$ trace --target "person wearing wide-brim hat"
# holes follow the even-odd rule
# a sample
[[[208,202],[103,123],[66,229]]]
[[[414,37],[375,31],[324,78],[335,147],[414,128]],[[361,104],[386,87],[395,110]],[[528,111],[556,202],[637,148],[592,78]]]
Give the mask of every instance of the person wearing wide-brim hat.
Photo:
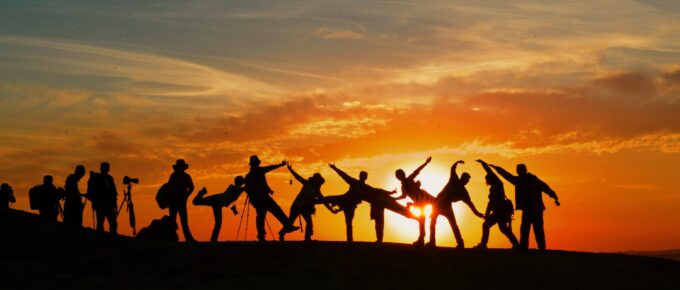
[[[261,161],[255,154],[249,158],[250,171],[246,176],[246,191],[252,204],[256,210],[256,224],[258,241],[266,241],[265,220],[267,212],[271,212],[283,226],[280,233],[287,233],[295,231],[300,228],[293,225],[281,208],[272,198],[273,190],[268,186],[265,174],[271,171],[281,167],[287,164],[285,160],[278,164],[261,167]]]
[[[188,222],[187,201],[189,197],[194,190],[194,186],[191,176],[185,172],[189,167],[189,166],[184,159],[178,159],[172,167],[174,171],[171,175],[167,183],[168,185],[169,191],[172,197],[169,207],[170,215],[171,219],[176,222],[177,214],[179,214],[183,234],[186,242],[194,242],[195,240],[191,234]]]

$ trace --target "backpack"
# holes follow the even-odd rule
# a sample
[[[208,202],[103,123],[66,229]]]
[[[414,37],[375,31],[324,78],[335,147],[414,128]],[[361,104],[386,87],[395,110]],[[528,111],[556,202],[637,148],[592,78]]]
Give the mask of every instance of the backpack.
[[[158,205],[161,209],[165,209],[168,208],[171,202],[171,198],[170,187],[168,183],[164,183],[159,189],[157,193],[155,198]]]
[[[506,199],[502,202],[501,211],[501,216],[504,220],[509,222],[512,221],[514,213],[514,206],[511,200],[510,199]]]
[[[41,185],[37,185],[30,188],[29,193],[29,199],[30,209],[33,210],[39,210],[43,207],[44,201],[44,195],[42,194]]]
[[[93,204],[94,205],[97,201],[97,192],[99,189],[99,183],[100,178],[99,174],[94,172],[95,171],[90,171],[89,180],[88,178],[86,196]]]

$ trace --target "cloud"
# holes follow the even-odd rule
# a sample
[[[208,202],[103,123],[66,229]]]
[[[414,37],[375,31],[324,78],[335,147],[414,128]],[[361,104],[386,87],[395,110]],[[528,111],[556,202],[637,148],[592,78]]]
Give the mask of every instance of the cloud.
[[[242,75],[224,71],[184,60],[146,52],[139,52],[109,48],[65,40],[7,35],[0,35],[0,43],[6,45],[7,49],[2,58],[8,60],[3,66],[18,69],[27,69],[67,75],[72,77],[93,76],[109,79],[109,89],[115,92],[144,96],[188,97],[195,96],[216,96],[227,97],[235,102],[245,97],[257,99],[266,99],[273,95],[279,95],[283,90]],[[49,59],[43,55],[50,55]]]
[[[365,39],[365,34],[346,29],[339,29],[329,28],[325,26],[316,29],[312,35],[319,37],[323,39],[332,40],[356,40]]]

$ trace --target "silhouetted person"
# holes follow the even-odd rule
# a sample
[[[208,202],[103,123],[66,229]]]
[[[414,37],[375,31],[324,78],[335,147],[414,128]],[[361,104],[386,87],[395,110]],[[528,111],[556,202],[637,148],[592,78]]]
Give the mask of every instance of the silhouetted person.
[[[452,203],[459,201],[465,202],[478,217],[484,217],[484,215],[478,211],[472,202],[469,193],[465,187],[468,183],[470,179],[470,175],[466,172],[459,177],[456,172],[458,164],[462,164],[465,162],[461,160],[454,163],[451,168],[450,179],[442,190],[435,199],[433,207],[433,213],[430,222],[430,240],[427,246],[436,246],[436,224],[438,216],[442,215],[447,218],[454,234],[457,244],[457,248],[464,249],[464,242],[455,218],[452,206]]]
[[[337,207],[338,209],[331,208],[331,211],[335,214],[340,211],[342,211],[344,215],[346,227],[346,238],[347,242],[353,242],[353,220],[356,208],[362,202],[358,192],[352,191],[351,189],[343,195],[327,196],[325,197],[325,201],[329,203],[333,207]],[[359,177],[363,176],[364,182],[367,176],[363,170]]]
[[[265,174],[271,171],[286,165],[286,161],[283,161],[279,164],[262,167],[260,166],[261,162],[257,156],[253,155],[249,161],[250,169],[246,177],[246,192],[249,196],[250,200],[256,211],[256,220],[257,236],[259,241],[266,241],[265,221],[267,212],[271,212],[283,226],[279,233],[288,233],[299,229],[299,227],[294,226],[277,203],[273,199],[271,196],[274,192],[269,186],[266,179]]]
[[[222,223],[222,208],[228,206],[238,199],[238,198],[244,191],[245,178],[241,176],[237,176],[234,181],[234,184],[228,186],[228,187],[224,192],[206,197],[207,192],[207,188],[202,188],[193,199],[192,204],[200,206],[211,206],[215,222],[210,239],[211,242],[217,242]]]
[[[387,209],[406,217],[413,218],[409,213],[408,209],[397,202],[391,195],[397,192],[395,191],[389,191],[372,187],[365,183],[368,175],[365,171],[361,171],[359,179],[355,179],[331,163],[329,166],[350,186],[349,191],[353,195],[355,195],[363,201],[368,202],[371,206],[371,218],[375,220],[376,242],[381,243],[382,241],[384,226],[384,209]]]
[[[87,198],[92,201],[93,210],[96,212],[96,229],[99,233],[104,231],[104,222],[108,221],[110,233],[116,235],[117,233],[117,191],[113,177],[109,173],[110,169],[110,165],[107,161],[100,164],[100,173],[90,172],[90,179],[88,182]]]
[[[401,182],[401,196],[397,197],[397,200],[409,197],[413,202],[416,207],[424,209],[425,205],[430,203],[435,199],[430,194],[420,188],[419,184],[416,183],[415,179],[422,170],[426,166],[431,162],[431,157],[428,157],[426,161],[410,174],[411,175],[406,176],[405,172],[401,169],[396,170],[395,175],[397,179]],[[417,240],[412,244],[417,245],[423,245],[425,236],[425,224],[426,218],[425,214],[421,214],[418,218],[419,228],[419,235]]]
[[[312,216],[315,212],[315,205],[323,203],[333,213],[333,209],[325,201],[324,197],[321,192],[321,186],[325,183],[325,179],[318,173],[314,173],[309,179],[305,179],[293,170],[292,166],[288,163],[287,168],[296,180],[302,184],[303,186],[293,202],[290,209],[289,218],[291,225],[299,215],[305,220],[305,241],[310,241],[313,234],[313,225]],[[280,233],[280,240],[284,240],[285,233]]]
[[[489,200],[485,214],[485,220],[483,224],[483,231],[481,241],[479,245],[476,248],[486,249],[488,241],[490,228],[497,223],[500,230],[509,240],[514,248],[518,248],[519,244],[511,228],[513,209],[511,201],[507,200],[502,182],[499,178],[491,169],[487,163],[480,159],[481,160],[477,160],[483,167],[487,174],[486,173],[485,179],[488,186],[489,184]]]
[[[518,164],[516,168],[517,176],[513,175],[499,166],[491,165],[502,177],[515,186],[515,205],[517,210],[522,210],[522,219],[520,227],[520,249],[527,250],[529,245],[529,236],[532,225],[539,250],[545,250],[546,248],[544,229],[543,214],[545,207],[542,198],[543,191],[549,196],[554,199],[557,206],[560,205],[557,195],[547,184],[534,175],[527,171],[526,165],[522,164]]]
[[[85,168],[81,165],[77,165],[73,173],[66,178],[64,189],[64,223],[82,226],[83,217],[82,217],[84,206],[81,197],[83,196],[79,189],[78,184],[85,174]]]
[[[57,220],[61,207],[59,202],[62,197],[62,193],[54,186],[53,182],[53,178],[50,174],[43,177],[43,183],[38,187],[38,191],[40,200],[39,211],[39,215],[49,220],[57,221]]]
[[[16,199],[13,193],[13,189],[12,188],[8,183],[2,183],[2,185],[0,185],[0,209],[7,209],[10,207],[10,203],[15,203]]]
[[[148,227],[142,228],[139,232],[136,237],[138,239],[147,240],[174,241],[175,242],[179,240],[177,233],[177,225],[175,220],[169,216],[164,216],[160,219],[154,219]]]
[[[186,171],[190,166],[182,159],[178,159],[172,167],[174,172],[171,174],[167,183],[170,194],[170,198],[169,211],[171,219],[176,222],[177,215],[179,214],[181,226],[185,241],[190,242],[196,242],[191,233],[188,222],[187,201],[189,197],[194,190],[194,185],[191,176]]]

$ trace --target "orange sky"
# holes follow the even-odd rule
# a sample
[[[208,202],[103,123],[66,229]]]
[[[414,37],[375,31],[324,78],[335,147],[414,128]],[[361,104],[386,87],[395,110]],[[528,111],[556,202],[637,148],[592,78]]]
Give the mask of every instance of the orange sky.
[[[398,167],[410,172],[429,155],[434,162],[421,173],[424,186],[436,193],[446,180],[449,166],[459,158],[467,162],[460,168],[473,176],[468,188],[477,207],[485,209],[488,193],[482,168],[473,160],[482,158],[512,171],[520,161],[557,191],[563,205],[558,208],[546,197],[546,229],[549,248],[592,251],[649,250],[680,247],[680,186],[678,167],[680,160],[680,6],[671,1],[592,1],[547,5],[540,3],[509,4],[504,1],[422,1],[417,4],[394,1],[319,1],[287,3],[201,1],[189,4],[181,1],[100,3],[64,1],[6,1],[0,4],[0,181],[12,184],[19,199],[13,208],[28,209],[27,190],[50,173],[60,185],[78,163],[97,170],[99,162],[109,160],[120,190],[123,175],[141,178],[133,193],[140,228],[163,214],[154,204],[155,190],[168,178],[175,159],[186,159],[197,187],[206,186],[211,193],[223,190],[237,175],[247,173],[247,157],[257,153],[267,165],[287,158],[304,177],[319,171],[326,179],[323,194],[343,194],[348,187],[325,165],[332,161],[356,177],[361,169],[369,172],[368,184],[389,189],[397,186],[393,173]],[[317,208],[315,239],[344,240],[343,216]],[[283,168],[269,175],[276,199],[286,212],[300,187]],[[410,242],[416,238],[416,225],[391,214],[387,220],[385,241]],[[456,213],[468,247],[479,243],[482,221],[457,204]],[[189,206],[190,220],[197,239],[207,241],[212,224],[211,209]],[[354,221],[357,240],[375,240],[367,204],[361,204]],[[221,240],[234,240],[239,218],[226,211]],[[440,245],[454,246],[453,236],[443,220],[439,222]],[[490,247],[510,246],[495,227],[491,232]],[[255,239],[253,214],[248,239]],[[85,225],[91,226],[90,210],[85,211]],[[126,220],[121,220],[122,232],[130,233]],[[280,225],[269,218],[275,232]],[[513,187],[506,183],[506,191],[512,195]],[[519,216],[513,226],[518,234]],[[299,232],[289,238],[302,239]]]

